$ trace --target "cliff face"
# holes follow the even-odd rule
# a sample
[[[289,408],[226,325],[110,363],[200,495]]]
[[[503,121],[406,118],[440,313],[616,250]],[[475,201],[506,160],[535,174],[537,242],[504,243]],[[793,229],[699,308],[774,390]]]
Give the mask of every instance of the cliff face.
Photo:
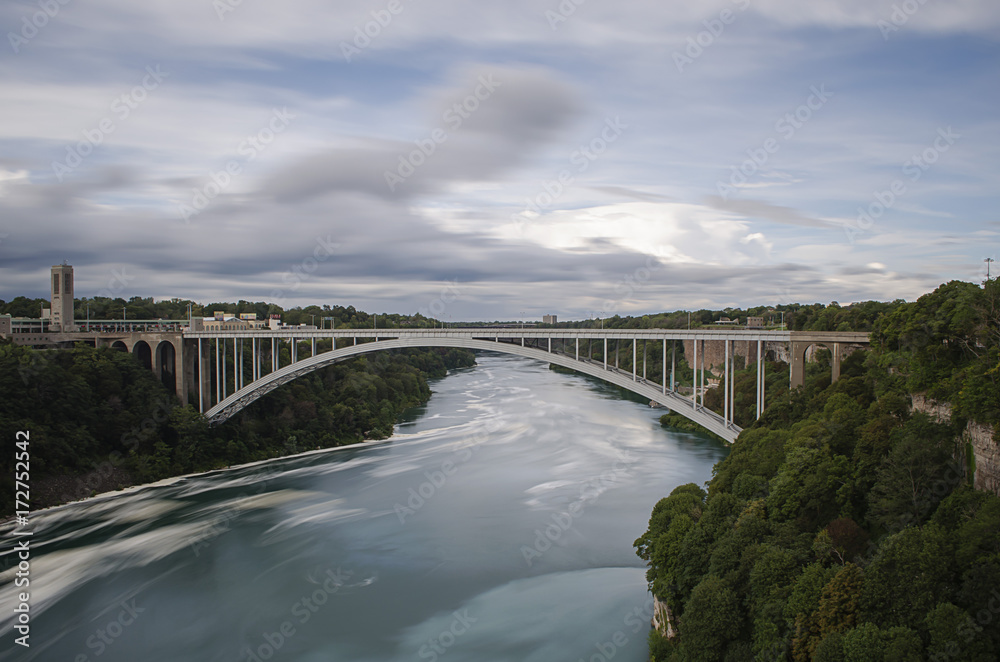
[[[661,601],[658,597],[654,596],[654,612],[652,620],[652,626],[661,634],[669,639],[673,639],[677,634],[676,630],[673,625],[672,616],[666,602]]]
[[[973,484],[976,489],[988,491],[1000,496],[1000,445],[995,438],[993,428],[970,420],[961,434],[963,454],[967,445],[971,445],[975,461]],[[939,402],[930,399],[921,394],[913,394],[911,398],[911,410],[925,413],[937,421],[946,423],[951,421],[951,404]],[[965,458],[961,457],[962,463],[965,466]]]

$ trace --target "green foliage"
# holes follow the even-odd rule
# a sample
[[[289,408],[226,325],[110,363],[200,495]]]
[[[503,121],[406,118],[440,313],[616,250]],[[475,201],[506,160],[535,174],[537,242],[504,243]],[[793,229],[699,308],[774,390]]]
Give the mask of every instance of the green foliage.
[[[716,466],[705,496],[692,485],[661,502],[640,545],[651,590],[679,614],[680,636],[670,644],[675,659],[731,659],[749,653],[763,660],[989,660],[1000,650],[1000,497],[969,488],[966,444],[957,442],[967,419],[993,424],[1000,423],[1000,287],[994,279],[982,288],[966,283],[951,282],[914,302],[865,307],[874,340],[871,351],[857,352],[842,363],[842,378],[834,385],[819,367],[807,369],[805,386],[771,399],[762,419],[745,429],[727,457]],[[917,389],[954,405],[954,424],[941,424],[910,410],[910,394]],[[795,328],[831,328],[839,313],[831,306],[791,320]],[[738,393],[745,378],[753,384],[753,370],[735,374]]]
[[[720,659],[719,654],[739,632],[738,625],[741,619],[737,595],[725,581],[710,574],[694,588],[679,627],[680,637],[684,647],[684,659],[696,662]]]

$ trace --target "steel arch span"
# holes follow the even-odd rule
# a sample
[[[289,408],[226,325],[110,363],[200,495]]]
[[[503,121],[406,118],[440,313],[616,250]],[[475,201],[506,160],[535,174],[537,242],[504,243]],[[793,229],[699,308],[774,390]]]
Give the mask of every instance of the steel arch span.
[[[731,443],[735,441],[742,429],[709,409],[693,404],[692,400],[669,390],[664,391],[662,386],[611,368],[606,369],[600,364],[545,350],[502,342],[458,337],[445,338],[425,337],[413,337],[364,343],[326,352],[301,360],[279,369],[245,386],[204,413],[211,425],[222,423],[264,395],[297,378],[321,368],[358,355],[394,349],[429,347],[457,348],[505,353],[555,364],[587,374],[626,389],[665,406]]]

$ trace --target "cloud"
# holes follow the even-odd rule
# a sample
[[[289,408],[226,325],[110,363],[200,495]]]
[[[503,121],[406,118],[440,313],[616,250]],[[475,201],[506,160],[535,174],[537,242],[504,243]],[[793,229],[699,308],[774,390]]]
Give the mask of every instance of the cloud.
[[[498,178],[544,146],[564,129],[583,110],[578,94],[554,73],[540,69],[483,66],[466,68],[448,88],[437,90],[426,104],[435,109],[431,120],[412,142],[371,142],[363,147],[351,149],[328,149],[306,157],[283,168],[264,183],[259,192],[286,203],[337,191],[360,191],[372,196],[392,200],[405,200],[427,193],[445,191],[450,184]]]
[[[791,208],[772,204],[762,201],[749,199],[745,200],[726,200],[718,196],[710,195],[705,197],[706,204],[715,209],[740,215],[746,217],[755,218],[781,224],[806,227],[821,228],[839,227],[839,224],[806,216]]]

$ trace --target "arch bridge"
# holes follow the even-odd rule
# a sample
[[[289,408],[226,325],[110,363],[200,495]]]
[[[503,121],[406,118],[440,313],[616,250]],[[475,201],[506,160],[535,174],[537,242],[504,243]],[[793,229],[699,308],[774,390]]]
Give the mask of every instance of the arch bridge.
[[[743,429],[734,422],[734,375],[738,349],[747,366],[755,353],[757,363],[756,414],[759,418],[764,408],[764,357],[769,350],[768,343],[790,346],[791,386],[800,386],[804,380],[804,365],[808,348],[817,344],[831,349],[834,381],[838,378],[845,348],[869,343],[867,333],[835,332],[820,333],[746,329],[667,330],[663,329],[522,329],[502,328],[394,329],[346,329],[328,330],[296,327],[271,330],[183,331],[185,366],[177,393],[185,402],[189,393],[212,424],[221,423],[270,391],[313,371],[362,354],[402,348],[443,347],[502,352],[555,364],[607,381],[669,408],[732,443]],[[706,365],[722,365],[724,390],[722,415],[704,406],[705,394],[713,379],[706,380]],[[677,341],[693,369],[693,383],[680,388],[676,379]],[[647,378],[649,345],[660,358],[659,382]],[[620,368],[622,345],[631,355],[630,370]]]

